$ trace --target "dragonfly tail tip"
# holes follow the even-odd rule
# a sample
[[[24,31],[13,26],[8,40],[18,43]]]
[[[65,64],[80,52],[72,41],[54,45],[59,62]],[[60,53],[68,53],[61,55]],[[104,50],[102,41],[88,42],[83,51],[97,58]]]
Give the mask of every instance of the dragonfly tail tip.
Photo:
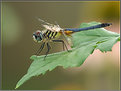
[[[102,23],[101,25],[102,27],[106,27],[112,25],[112,23]]]

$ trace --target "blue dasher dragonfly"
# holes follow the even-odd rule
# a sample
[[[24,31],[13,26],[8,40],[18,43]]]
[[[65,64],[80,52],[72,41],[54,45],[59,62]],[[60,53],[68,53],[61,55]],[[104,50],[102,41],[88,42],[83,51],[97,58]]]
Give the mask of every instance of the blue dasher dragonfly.
[[[51,24],[47,22],[46,22],[43,20],[39,18],[38,19],[42,24],[42,25],[44,28],[42,31],[38,30],[37,31],[33,33],[33,40],[38,43],[42,43],[39,49],[36,53],[36,55],[39,55],[40,53],[43,49],[45,45],[47,46],[47,50],[44,58],[45,59],[51,48],[50,44],[48,43],[51,42],[61,42],[63,45],[63,49],[64,51],[64,46],[68,52],[68,49],[64,41],[60,39],[57,39],[62,35],[64,35],[65,39],[66,38],[72,34],[73,33],[82,31],[94,29],[106,27],[112,25],[112,23],[104,23],[88,27],[82,28],[65,28],[65,29],[60,27],[58,24],[54,25],[55,24]]]

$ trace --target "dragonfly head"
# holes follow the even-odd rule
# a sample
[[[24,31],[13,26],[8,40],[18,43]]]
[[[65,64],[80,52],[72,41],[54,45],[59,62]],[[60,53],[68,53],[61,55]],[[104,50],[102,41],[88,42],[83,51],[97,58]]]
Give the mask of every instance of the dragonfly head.
[[[37,30],[37,31],[33,33],[33,39],[34,41],[39,43],[40,41],[41,43],[42,37],[42,32],[39,30]]]

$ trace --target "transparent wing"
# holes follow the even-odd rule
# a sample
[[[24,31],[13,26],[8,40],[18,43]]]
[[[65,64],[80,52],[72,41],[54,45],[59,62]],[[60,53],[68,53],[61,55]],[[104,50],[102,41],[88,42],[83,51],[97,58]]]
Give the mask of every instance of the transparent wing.
[[[49,25],[51,24],[47,22],[46,22],[43,20],[37,17],[36,18],[37,20],[44,24]]]
[[[72,47],[73,45],[72,40],[72,36],[69,36],[65,39],[67,39],[67,43]]]
[[[57,23],[57,25],[51,24],[47,22],[46,22],[43,20],[39,18],[37,18],[39,22],[40,21],[42,24],[42,25],[44,28],[53,32],[59,32],[64,29],[61,28],[60,27]]]

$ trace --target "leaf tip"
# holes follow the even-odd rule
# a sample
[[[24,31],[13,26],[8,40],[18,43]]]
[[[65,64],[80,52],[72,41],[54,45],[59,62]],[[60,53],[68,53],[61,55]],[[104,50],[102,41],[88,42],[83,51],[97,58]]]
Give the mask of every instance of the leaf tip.
[[[16,85],[15,89],[16,89],[20,86]]]
[[[119,36],[118,41],[120,41],[120,37]]]
[[[95,45],[93,47],[95,48],[99,45]]]
[[[34,55],[33,55],[29,58],[32,60],[33,60],[38,56]]]

